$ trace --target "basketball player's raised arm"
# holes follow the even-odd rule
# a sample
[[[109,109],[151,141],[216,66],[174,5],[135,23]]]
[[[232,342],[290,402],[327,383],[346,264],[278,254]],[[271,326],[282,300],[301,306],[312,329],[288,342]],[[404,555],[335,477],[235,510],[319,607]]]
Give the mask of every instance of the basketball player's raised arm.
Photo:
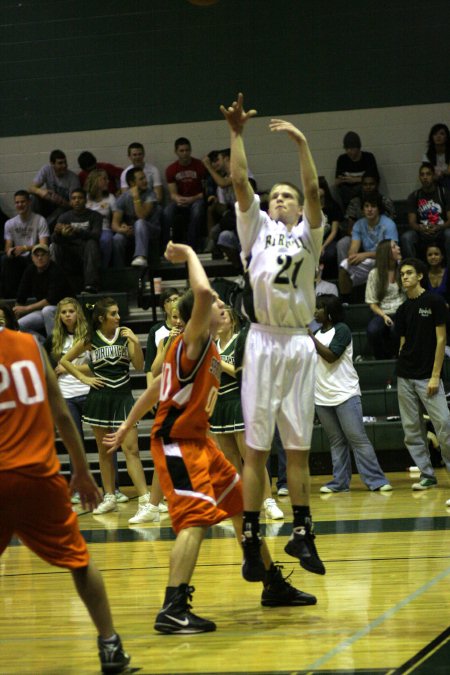
[[[303,211],[312,228],[319,228],[322,222],[322,216],[317,172],[314,160],[311,153],[307,140],[304,134],[290,122],[279,119],[272,119],[269,126],[272,132],[286,132],[291,139],[296,143],[298,149],[298,153],[302,186],[304,194],[304,202]]]
[[[244,126],[249,119],[257,114],[253,109],[246,112],[243,107],[243,94],[239,93],[237,99],[227,108],[221,104],[220,109],[224,116],[228,124],[230,131],[230,163],[232,184],[239,207],[242,212],[246,212],[250,207],[254,198],[254,191],[248,179],[248,168],[243,136]]]
[[[193,361],[199,357],[210,334],[210,325],[212,305],[216,296],[211,287],[205,271],[195,252],[190,246],[169,242],[164,256],[170,261],[175,263],[186,262],[188,267],[189,282],[194,297],[194,301],[191,316],[183,332],[183,340],[187,348],[187,357]]]

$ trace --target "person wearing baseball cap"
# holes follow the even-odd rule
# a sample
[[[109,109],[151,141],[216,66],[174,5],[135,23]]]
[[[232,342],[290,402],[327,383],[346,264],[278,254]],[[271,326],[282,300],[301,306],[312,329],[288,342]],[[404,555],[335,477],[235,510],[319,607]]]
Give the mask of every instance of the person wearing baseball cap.
[[[51,260],[48,244],[38,243],[33,246],[31,253],[31,260],[32,264],[28,266],[23,275],[17,293],[17,301],[13,309],[15,315],[18,320],[20,331],[34,333],[41,343],[52,333],[57,303],[64,297],[72,295],[72,290],[62,269]],[[27,304],[32,297],[32,302]]]

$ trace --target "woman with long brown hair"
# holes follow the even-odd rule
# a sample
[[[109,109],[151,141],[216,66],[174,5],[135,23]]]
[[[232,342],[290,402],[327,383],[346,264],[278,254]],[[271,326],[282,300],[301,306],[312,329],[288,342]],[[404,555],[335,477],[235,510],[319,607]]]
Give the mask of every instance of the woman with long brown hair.
[[[405,297],[398,282],[397,272],[398,264],[401,259],[400,247],[395,240],[383,240],[377,246],[375,258],[375,267],[370,271],[366,285],[365,302],[369,304],[370,308],[374,315],[370,320],[367,329],[367,337],[373,353],[376,359],[391,359],[397,356],[399,341],[395,333],[394,318],[397,309],[404,302]]]

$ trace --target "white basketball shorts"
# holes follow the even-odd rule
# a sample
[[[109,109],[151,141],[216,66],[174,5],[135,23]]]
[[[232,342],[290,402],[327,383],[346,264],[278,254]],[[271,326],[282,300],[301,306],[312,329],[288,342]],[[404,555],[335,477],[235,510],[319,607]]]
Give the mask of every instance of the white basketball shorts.
[[[307,333],[307,329],[265,326],[258,324],[251,324],[245,350],[241,396],[247,444],[254,449],[269,450],[271,446],[275,428],[277,423],[284,449],[306,450],[310,449],[313,427],[314,407],[315,370],[317,357],[314,344]]]

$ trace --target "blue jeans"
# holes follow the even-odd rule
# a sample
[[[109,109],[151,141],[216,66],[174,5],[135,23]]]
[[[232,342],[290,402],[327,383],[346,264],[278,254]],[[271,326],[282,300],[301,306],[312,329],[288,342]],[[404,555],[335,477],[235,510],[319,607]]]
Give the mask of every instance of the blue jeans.
[[[178,233],[174,232],[177,219],[180,216],[187,218],[187,228],[184,233],[184,240],[196,251],[205,226],[205,222],[206,212],[204,199],[200,199],[185,207],[180,207],[173,201],[166,207],[164,212],[166,224],[170,237],[174,237],[174,241],[178,239]]]
[[[373,354],[377,360],[384,359],[390,359],[395,358],[398,353],[399,347],[399,339],[396,332],[395,325],[388,327],[381,316],[375,315],[370,320],[367,327],[367,333],[368,341],[371,347]],[[390,315],[393,320],[394,316]]]
[[[68,407],[70,413],[80,434],[82,440],[84,441],[82,422],[82,416],[84,404],[88,395],[78,396],[79,397],[66,398],[65,401]],[[118,465],[117,452],[113,452],[113,456],[115,472],[115,486],[117,490],[119,486],[118,474]],[[72,466],[69,455],[69,461],[72,474]]]
[[[114,234],[111,229],[105,229],[101,231],[100,241],[101,263],[102,269],[108,268],[111,262],[113,249],[113,240]]]
[[[161,227],[162,209],[159,205],[155,205],[149,220],[138,219],[133,223],[134,235],[134,249],[133,258],[142,256],[148,259],[150,246],[157,248],[159,258],[159,252],[161,232]],[[114,233],[112,244],[113,252],[112,258],[114,267],[124,267],[127,263],[127,249],[130,238],[121,233]]]
[[[87,395],[77,396],[79,397],[66,398],[65,400],[66,404],[80,434],[82,440],[84,440],[82,424],[82,414],[85,401],[86,401]]]
[[[56,312],[56,306],[48,305],[39,310],[37,310],[23,316],[18,320],[19,328],[22,332],[26,332],[34,334],[41,343],[45,341],[44,335],[49,336],[52,334]]]
[[[357,395],[336,406],[316,406],[317,414],[330,442],[333,471],[333,480],[326,485],[332,489],[338,491],[349,489],[352,475],[350,448],[353,450],[356,466],[361,479],[370,490],[375,490],[388,482],[379,464],[373,447],[367,436],[363,422],[361,397]]]
[[[436,475],[431,463],[428,445],[426,426],[423,417],[423,406],[430,418],[440,445],[442,456],[448,471],[450,471],[450,414],[441,380],[438,392],[433,396],[427,396],[427,390],[428,380],[417,380],[398,377],[397,383],[399,406],[401,419],[405,436],[405,444],[415,464],[420,470],[422,478],[431,478]]]

